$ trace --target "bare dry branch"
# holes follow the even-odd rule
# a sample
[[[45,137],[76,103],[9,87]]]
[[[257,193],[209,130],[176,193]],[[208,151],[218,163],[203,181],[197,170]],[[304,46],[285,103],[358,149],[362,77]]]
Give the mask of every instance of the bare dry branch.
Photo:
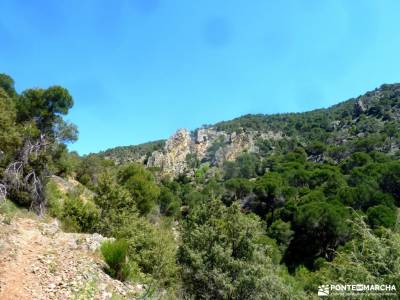
[[[7,192],[13,194],[17,194],[20,192],[25,192],[29,193],[31,201],[31,209],[40,215],[43,215],[45,208],[45,200],[41,176],[38,176],[37,171],[42,175],[45,170],[30,170],[28,167],[31,159],[37,159],[41,153],[45,152],[49,144],[46,140],[45,136],[42,134],[38,140],[33,143],[29,140],[26,140],[23,146],[19,151],[18,160],[9,164],[4,173],[4,182],[0,188],[0,200],[6,196]]]
[[[6,198],[7,194],[7,190],[6,185],[5,185],[2,183],[0,183],[0,203],[4,202]]]

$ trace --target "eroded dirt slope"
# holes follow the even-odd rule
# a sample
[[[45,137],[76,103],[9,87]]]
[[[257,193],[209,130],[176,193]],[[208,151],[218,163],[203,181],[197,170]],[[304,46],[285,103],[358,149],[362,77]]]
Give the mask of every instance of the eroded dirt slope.
[[[60,230],[56,221],[46,223],[34,218],[15,218],[7,223],[0,214],[0,300],[62,299],[134,299],[142,291],[142,286],[138,285],[134,286],[122,283],[111,278],[103,272],[104,264],[96,251],[104,237],[97,234],[92,235],[71,233],[65,233]]]

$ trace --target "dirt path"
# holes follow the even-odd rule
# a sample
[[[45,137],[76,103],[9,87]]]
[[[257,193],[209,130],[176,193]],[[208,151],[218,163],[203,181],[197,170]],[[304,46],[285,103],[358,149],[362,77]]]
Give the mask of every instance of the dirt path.
[[[86,299],[111,299],[114,294],[123,299],[134,299],[136,293],[140,292],[141,286],[126,285],[111,278],[103,272],[103,262],[94,252],[103,238],[97,235],[65,233],[59,230],[58,225],[54,222],[49,224],[26,218],[19,218],[14,220],[9,224],[0,223],[0,300],[11,300]]]
[[[37,263],[38,257],[45,252],[44,246],[48,243],[40,231],[35,228],[36,225],[34,221],[29,219],[22,219],[18,221],[19,227],[13,234],[8,236],[9,242],[8,249],[3,249],[0,258],[0,299],[8,300],[19,299],[46,299],[41,287],[33,271],[28,269]],[[10,255],[5,255],[7,253]]]

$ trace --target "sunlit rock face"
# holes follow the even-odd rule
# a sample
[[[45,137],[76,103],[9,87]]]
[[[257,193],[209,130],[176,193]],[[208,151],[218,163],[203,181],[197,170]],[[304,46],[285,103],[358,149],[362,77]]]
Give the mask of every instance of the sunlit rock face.
[[[274,139],[278,139],[282,138],[281,134],[272,132],[260,134],[256,132],[227,133],[223,131],[218,131],[211,127],[209,128],[202,128],[198,129],[192,133],[185,129],[180,129],[166,141],[164,149],[158,151],[154,151],[147,161],[147,166],[159,168],[162,171],[175,177],[180,174],[189,172],[191,168],[190,160],[195,160],[200,163],[208,161],[211,165],[222,166],[225,161],[233,161],[243,152],[256,153],[258,149],[255,144],[256,138]]]
[[[147,167],[156,167],[160,168],[163,172],[169,173],[175,176],[185,171],[187,167],[186,156],[191,153],[190,149],[192,142],[190,134],[186,129],[179,129],[175,134],[168,139],[163,150],[164,151],[157,151],[153,152],[147,163]]]

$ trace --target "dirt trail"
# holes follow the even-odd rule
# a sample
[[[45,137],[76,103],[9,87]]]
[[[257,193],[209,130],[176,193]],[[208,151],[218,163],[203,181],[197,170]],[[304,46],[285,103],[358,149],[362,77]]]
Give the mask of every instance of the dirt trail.
[[[28,219],[22,219],[19,223],[20,226],[18,230],[11,240],[11,244],[9,249],[2,249],[0,257],[0,299],[6,300],[23,299],[32,299],[32,296],[36,296],[37,299],[45,298],[40,286],[35,278],[34,274],[28,268],[34,264],[39,256],[45,251],[44,246],[46,242],[44,238],[38,230],[34,228],[35,225],[33,221]],[[7,253],[11,254],[5,256],[3,256]]]
[[[12,220],[11,224],[2,223],[0,217],[0,300],[16,300],[85,299],[111,299],[114,295],[124,299],[135,299],[135,295],[141,292],[143,287],[139,285],[135,286],[124,284],[111,278],[103,272],[104,264],[95,251],[104,238],[99,235],[68,233],[61,232],[56,222],[50,223],[45,223],[38,220],[26,218],[17,218]]]

